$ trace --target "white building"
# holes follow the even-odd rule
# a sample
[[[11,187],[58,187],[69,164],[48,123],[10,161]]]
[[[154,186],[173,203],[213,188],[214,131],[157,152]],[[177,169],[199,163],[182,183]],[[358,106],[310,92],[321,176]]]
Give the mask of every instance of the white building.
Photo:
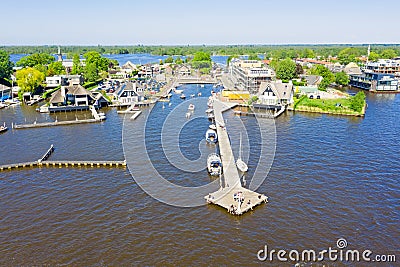
[[[260,86],[258,94],[258,99],[257,104],[262,105],[273,108],[277,107],[286,106],[294,102],[293,97],[294,92],[293,91],[293,85],[291,82],[287,83],[277,82],[263,82]]]
[[[230,72],[232,76],[236,81],[236,86],[238,89],[248,91],[253,94],[256,94],[258,91],[262,82],[271,81],[274,76],[275,78],[275,72],[270,68],[264,65],[261,61],[255,60],[248,60],[238,59],[234,58],[236,59],[232,59],[229,65],[230,67]]]

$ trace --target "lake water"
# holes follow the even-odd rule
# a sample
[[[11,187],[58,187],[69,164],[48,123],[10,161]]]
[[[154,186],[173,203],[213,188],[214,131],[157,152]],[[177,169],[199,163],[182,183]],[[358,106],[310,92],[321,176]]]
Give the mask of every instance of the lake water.
[[[266,180],[257,191],[269,196],[269,202],[240,217],[232,216],[219,207],[208,205],[191,208],[175,207],[161,203],[146,194],[134,180],[128,169],[94,168],[51,168],[29,169],[0,172],[0,266],[60,265],[87,266],[155,265],[159,266],[194,265],[231,265],[258,266],[257,252],[266,245],[271,249],[299,250],[308,249],[321,250],[336,246],[337,238],[346,238],[349,249],[368,250],[381,254],[399,254],[400,188],[399,184],[400,120],[400,96],[391,94],[367,94],[368,107],[365,118],[345,117],[303,113],[286,113],[276,119],[277,144],[274,162]],[[53,143],[56,149],[51,160],[124,160],[122,132],[144,124],[149,108],[135,121],[126,120],[113,109],[105,109],[107,120],[101,123],[8,131],[0,136],[0,164],[37,160]],[[212,182],[205,169],[193,173],[183,172],[168,163],[160,148],[160,128],[170,112],[181,103],[186,106],[191,100],[181,100],[178,95],[173,95],[170,106],[166,103],[157,103],[149,116],[147,146],[155,168],[174,183],[187,186],[197,186]],[[0,110],[0,122],[18,123],[91,117],[89,112],[42,114],[35,112],[33,107],[22,106]],[[257,135],[255,117],[237,117],[230,110],[225,115],[235,154],[238,154],[238,129],[243,122],[250,138],[250,150],[249,179],[254,169],[261,139]],[[179,133],[179,142],[182,154],[193,161],[200,156],[199,143],[203,141],[208,122],[205,117],[188,122]],[[211,90],[210,84],[203,88],[194,85],[182,86],[187,97],[200,91],[206,97]],[[284,263],[275,261],[261,264],[275,266],[293,266],[294,262]],[[354,263],[326,262],[328,266],[354,266]],[[146,176],[149,166],[137,164],[138,171]],[[208,154],[216,148],[200,144]],[[196,104],[195,114],[205,115]],[[393,263],[381,266],[397,266]]]
[[[130,61],[134,64],[138,64],[157,63],[161,60],[165,60],[168,56],[163,56],[147,54],[116,54],[110,55],[106,54],[108,55],[103,55],[108,58],[117,60],[121,66],[122,65],[124,64],[128,61]],[[222,64],[226,64],[228,56],[211,56],[211,58],[215,63]],[[10,60],[15,63],[21,59],[23,57],[27,55],[25,54],[11,54],[10,56]],[[180,57],[183,59],[186,57]]]

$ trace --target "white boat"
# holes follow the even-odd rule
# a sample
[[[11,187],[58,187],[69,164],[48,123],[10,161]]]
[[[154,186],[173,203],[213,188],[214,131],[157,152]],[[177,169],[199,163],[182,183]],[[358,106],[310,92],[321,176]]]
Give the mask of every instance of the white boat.
[[[173,91],[177,94],[182,94],[183,90],[180,90],[176,89]]]
[[[213,111],[213,109],[211,108],[208,109],[204,112],[208,113],[212,113]]]
[[[215,124],[211,124],[210,126],[209,124],[209,128],[213,130],[216,130],[217,129]]]
[[[203,88],[206,86],[203,84],[201,84],[200,87]]]
[[[203,95],[202,94],[200,91],[198,94],[199,97]]]
[[[218,136],[216,131],[212,129],[208,129],[205,136],[206,137],[206,141],[210,143],[214,143],[214,144],[218,142]]]
[[[8,129],[5,125],[5,122],[4,125],[0,126],[0,133],[6,132]]]
[[[185,99],[187,97],[182,93],[180,96],[181,99]]]
[[[213,113],[208,113],[208,119],[213,120],[215,117]]]
[[[240,145],[239,156],[236,162],[236,165],[238,169],[242,172],[247,172],[248,168],[247,164],[243,161],[241,157],[242,143],[242,136],[240,133]]]
[[[98,113],[100,120],[105,120],[106,118],[106,117],[105,113],[101,112],[99,113]]]
[[[215,153],[213,153],[209,155],[207,159],[207,168],[210,175],[214,176],[218,176],[222,174],[222,162],[220,156]]]
[[[195,107],[195,105],[194,104],[190,104],[188,108],[189,111],[194,111]]]
[[[190,96],[191,98],[195,97],[195,94],[191,94]]]
[[[185,115],[185,116],[188,120],[191,116],[191,112],[187,112]]]

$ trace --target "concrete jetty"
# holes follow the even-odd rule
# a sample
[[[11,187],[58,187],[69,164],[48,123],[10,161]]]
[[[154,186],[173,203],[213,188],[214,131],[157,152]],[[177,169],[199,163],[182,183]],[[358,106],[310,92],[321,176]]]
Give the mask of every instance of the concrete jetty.
[[[224,121],[222,113],[225,111],[230,109],[238,104],[235,103],[223,103],[215,98],[213,105],[215,120],[217,126],[218,142],[223,168],[224,183],[221,182],[221,187],[218,191],[205,196],[206,202],[218,205],[226,209],[231,213],[235,215],[241,215],[246,212],[253,209],[256,206],[268,201],[267,196],[247,189],[242,186],[230,143],[229,136]]]

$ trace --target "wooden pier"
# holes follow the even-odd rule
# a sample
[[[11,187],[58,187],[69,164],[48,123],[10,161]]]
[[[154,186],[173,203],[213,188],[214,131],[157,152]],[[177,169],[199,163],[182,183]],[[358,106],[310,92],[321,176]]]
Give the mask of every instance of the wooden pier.
[[[63,167],[103,167],[101,168],[108,167],[119,167],[126,168],[126,161],[43,161],[41,162],[37,161],[33,161],[29,162],[18,163],[14,164],[0,165],[0,171],[14,170],[28,168],[56,167],[60,168]]]
[[[221,187],[218,191],[205,196],[206,202],[218,205],[226,209],[231,213],[235,215],[241,215],[246,212],[253,209],[256,206],[268,201],[267,196],[255,192],[242,187],[240,177],[236,165],[231,146],[227,130],[226,129],[222,113],[225,111],[230,109],[236,105],[235,103],[223,103],[218,100],[214,100],[213,106],[218,137],[218,143],[222,162],[224,183],[221,182]]]
[[[46,127],[59,126],[68,125],[79,124],[92,123],[101,122],[101,120],[91,119],[86,119],[82,120],[78,120],[62,121],[47,122],[41,123],[23,124],[19,125],[17,124],[13,124],[13,129],[24,129],[33,128]]]

